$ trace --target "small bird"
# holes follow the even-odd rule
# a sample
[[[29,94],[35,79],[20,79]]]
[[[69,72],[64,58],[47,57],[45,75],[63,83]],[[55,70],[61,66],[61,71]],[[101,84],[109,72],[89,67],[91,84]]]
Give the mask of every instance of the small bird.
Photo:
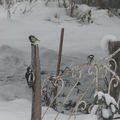
[[[38,41],[41,41],[34,36],[35,35],[31,35],[30,34],[29,39],[32,44],[34,44]]]
[[[25,76],[25,77],[27,81],[27,83],[30,89],[32,87],[34,80],[34,74],[31,67],[30,66],[28,67],[27,67],[26,71],[27,69]]]
[[[89,65],[93,62],[94,58],[94,54],[93,56],[92,54],[87,57],[87,62]]]

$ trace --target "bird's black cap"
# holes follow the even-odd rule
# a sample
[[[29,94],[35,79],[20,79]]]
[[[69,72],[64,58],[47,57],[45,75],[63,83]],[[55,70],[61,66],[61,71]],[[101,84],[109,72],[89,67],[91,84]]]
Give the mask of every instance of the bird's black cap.
[[[92,55],[87,56],[90,58],[94,58],[94,55],[90,54]]]
[[[30,35],[28,38],[31,40],[32,37],[34,37],[34,35]]]

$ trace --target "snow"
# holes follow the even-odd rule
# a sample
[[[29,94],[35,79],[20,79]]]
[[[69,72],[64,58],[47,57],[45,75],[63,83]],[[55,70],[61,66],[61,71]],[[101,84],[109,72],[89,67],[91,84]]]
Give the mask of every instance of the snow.
[[[98,105],[94,105],[94,106],[91,111],[91,114],[94,114],[92,115],[96,114],[97,108],[98,110]]]
[[[81,4],[83,5],[80,5],[79,9],[81,9],[79,10],[83,12],[87,12],[92,9],[90,8],[92,7],[87,6],[89,5]]]
[[[104,93],[100,91],[98,92],[96,92],[94,96],[94,98],[97,94],[98,95],[98,99],[101,99],[104,95]]]
[[[5,19],[7,17],[7,13],[5,9],[1,6],[0,7],[0,11],[1,9],[0,15],[0,19]]]
[[[105,98],[106,104],[109,106],[112,102],[113,105],[117,105],[117,104],[114,98],[109,95],[108,93],[104,93],[100,91],[98,92],[97,93],[96,91],[95,96],[98,95],[98,100],[99,100],[103,97]]]
[[[114,41],[119,41],[119,40],[116,36],[112,35],[106,35],[106,37],[105,35],[101,41],[101,46],[103,50],[108,51],[108,42],[111,41],[111,42]]]
[[[94,102],[95,104],[91,111],[92,114],[95,114],[99,117],[97,118],[102,118],[106,119],[113,118],[115,113],[118,111],[118,106],[114,98],[108,94],[104,93],[100,91],[95,94],[95,98]]]
[[[104,94],[107,105],[110,105],[112,102],[113,105],[117,105],[117,104],[114,98],[109,95],[110,94],[105,94],[105,96]]]
[[[28,100],[22,99],[15,99],[17,100],[6,102],[0,102],[0,119],[3,120],[22,120],[20,119],[25,120],[30,120],[31,112],[30,113],[31,109],[31,104]],[[47,114],[43,120],[53,120],[55,117],[57,113],[52,109],[50,108],[47,113]],[[94,115],[80,115],[79,117],[78,115],[76,120],[96,120],[96,116]],[[57,119],[60,120],[65,120],[69,117],[68,116],[61,114],[59,118]],[[47,108],[48,107],[43,107],[42,110],[43,114]]]
[[[87,5],[83,4],[81,5],[77,5],[77,7],[78,8],[74,9],[73,14],[73,16],[77,17],[77,18],[82,15],[84,15],[84,14],[89,12],[91,9],[92,8]],[[68,7],[67,10],[67,14],[70,15],[70,7]]]
[[[82,63],[86,60],[86,56],[92,53],[98,58],[102,55],[103,57],[105,53],[103,49],[101,49],[101,39],[108,34],[112,34],[118,38],[119,40],[120,36],[120,21],[117,17],[109,18],[106,10],[92,10],[92,16],[94,23],[86,25],[79,24],[76,20],[67,16],[63,8],[58,8],[51,5],[45,7],[43,2],[33,3],[30,5],[24,2],[17,4],[11,9],[12,12],[10,20],[7,16],[7,12],[1,5],[0,8],[0,67],[0,120],[30,120],[31,112],[31,91],[27,85],[24,77],[26,68],[30,63],[30,44],[28,38],[29,35],[33,34],[39,39],[41,66],[42,70],[55,71],[56,69],[58,48],[59,44],[60,34],[61,28],[64,27],[65,29],[64,43],[63,48],[62,67],[63,67],[78,63]],[[77,119],[82,120],[97,120],[97,116],[90,114],[86,115],[77,115]],[[54,118],[56,113],[54,110],[50,109],[44,119],[49,120]],[[69,117],[66,115],[60,114],[58,120],[65,120]],[[92,8],[84,5],[80,8],[85,11]],[[115,101],[107,97],[107,105]],[[23,11],[27,5],[27,12],[23,14]],[[42,107],[43,113],[46,109],[46,107]],[[115,37],[108,36],[114,40],[115,40]],[[58,18],[55,18],[56,13],[58,16]],[[112,106],[113,110],[114,112],[114,108]],[[85,83],[81,84],[84,85]]]
[[[20,119],[24,120],[27,119],[25,120],[30,120],[30,106],[31,106],[29,101],[22,99],[18,99],[18,100],[7,102],[0,102],[0,119],[3,120],[22,120]]]
[[[109,109],[102,109],[102,111],[103,117],[107,119],[108,117],[109,119],[110,113]]]
[[[115,113],[116,111],[116,109],[114,105],[112,103],[111,108],[112,112]]]
[[[61,18],[57,19],[61,23],[57,23],[53,21],[46,21],[47,18],[55,19],[54,16],[50,16],[50,15],[55,13],[54,10],[58,9],[54,7],[45,7],[40,3],[39,3],[33,7],[32,11],[27,12],[26,14],[22,14],[22,13],[19,9],[23,10],[24,6],[23,4],[19,6],[18,7],[16,11],[12,16],[10,20],[8,19],[2,19],[0,20],[1,24],[1,28],[0,29],[1,33],[0,36],[1,40],[1,44],[6,44],[6,43],[12,46],[16,47],[20,49],[21,48],[24,50],[28,51],[30,48],[28,41],[28,37],[31,33],[37,37],[41,40],[40,44],[45,47],[53,50],[57,51],[59,41],[60,33],[61,26],[64,26],[65,30],[64,42],[64,46],[63,53],[69,55],[80,57],[80,53],[88,54],[92,53],[96,55],[100,54],[100,55],[104,53],[105,52],[101,50],[101,41],[100,41],[103,37],[104,36],[108,34],[113,34],[119,38],[120,37],[119,30],[119,25],[120,21],[119,19],[115,17],[110,19],[107,15],[106,11],[105,10],[101,10],[93,11],[93,19],[94,23],[89,25],[82,25],[76,22],[72,21],[66,21],[67,16],[66,16],[64,11],[60,8],[56,11],[60,11],[60,17]],[[14,41],[14,45],[12,44],[13,42],[11,41]],[[91,44],[88,43],[90,42]]]

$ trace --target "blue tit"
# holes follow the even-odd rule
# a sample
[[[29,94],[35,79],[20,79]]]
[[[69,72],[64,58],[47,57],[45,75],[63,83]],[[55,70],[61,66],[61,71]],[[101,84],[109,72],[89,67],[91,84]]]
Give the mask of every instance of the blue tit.
[[[41,41],[35,37],[36,36],[31,35],[30,34],[29,39],[32,44],[34,44],[38,41]]]
[[[94,54],[93,56],[92,54],[88,56],[87,59],[87,63],[90,64],[92,63],[94,59]]]

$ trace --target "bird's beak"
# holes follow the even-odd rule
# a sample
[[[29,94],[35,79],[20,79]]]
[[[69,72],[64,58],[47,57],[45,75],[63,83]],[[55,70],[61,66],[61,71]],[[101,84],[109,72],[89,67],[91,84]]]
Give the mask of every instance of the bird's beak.
[[[40,41],[38,38],[37,41]]]

